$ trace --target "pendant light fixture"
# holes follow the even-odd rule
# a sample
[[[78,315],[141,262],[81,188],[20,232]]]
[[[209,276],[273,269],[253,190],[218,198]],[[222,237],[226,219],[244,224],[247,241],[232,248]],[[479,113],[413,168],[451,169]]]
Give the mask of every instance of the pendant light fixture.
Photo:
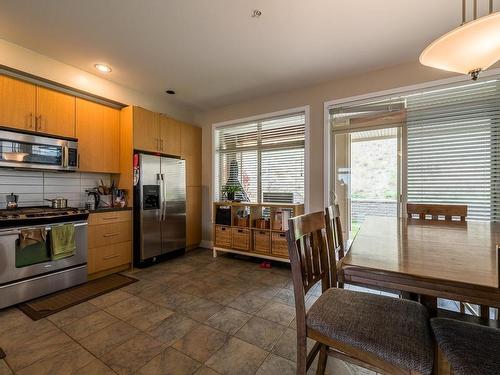
[[[489,0],[489,14],[483,17],[477,18],[478,8],[477,0],[474,0],[473,7],[473,20],[466,23],[466,0],[462,0],[462,25],[442,36],[430,44],[421,54],[419,60],[421,64],[431,67],[463,74],[469,74],[473,80],[476,80],[480,72],[488,68],[500,59],[500,12],[493,13],[493,0]]]

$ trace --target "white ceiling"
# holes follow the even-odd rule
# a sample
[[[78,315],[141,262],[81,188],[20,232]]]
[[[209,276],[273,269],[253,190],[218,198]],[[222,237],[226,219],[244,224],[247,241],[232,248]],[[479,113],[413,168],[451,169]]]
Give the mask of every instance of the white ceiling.
[[[165,100],[175,100],[202,111],[255,97],[307,86],[337,78],[418,59],[421,50],[434,39],[461,22],[461,1],[455,0],[178,0],[1,0],[0,5],[0,38],[23,46],[95,74],[93,65],[98,62],[108,63],[114,71],[105,78],[147,94],[162,95],[167,88],[174,88],[178,93],[175,98],[165,95]],[[263,14],[259,19],[250,17],[253,9],[261,9]]]

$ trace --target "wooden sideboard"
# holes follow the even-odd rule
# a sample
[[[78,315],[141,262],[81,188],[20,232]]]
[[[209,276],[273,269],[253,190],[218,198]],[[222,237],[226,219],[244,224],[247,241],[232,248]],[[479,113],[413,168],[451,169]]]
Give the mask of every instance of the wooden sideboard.
[[[289,262],[287,244],[285,234],[287,227],[287,218],[304,214],[304,204],[270,203],[228,202],[213,202],[213,236],[214,240],[213,253],[215,258],[218,252],[227,252],[252,256],[267,259],[285,262]]]

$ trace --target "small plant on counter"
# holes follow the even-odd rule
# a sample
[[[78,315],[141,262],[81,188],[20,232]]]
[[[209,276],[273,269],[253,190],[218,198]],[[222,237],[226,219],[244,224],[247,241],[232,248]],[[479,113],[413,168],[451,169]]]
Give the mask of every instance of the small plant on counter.
[[[234,201],[235,197],[235,193],[242,191],[241,187],[236,185],[224,185],[222,188],[222,193],[225,193],[229,201]]]

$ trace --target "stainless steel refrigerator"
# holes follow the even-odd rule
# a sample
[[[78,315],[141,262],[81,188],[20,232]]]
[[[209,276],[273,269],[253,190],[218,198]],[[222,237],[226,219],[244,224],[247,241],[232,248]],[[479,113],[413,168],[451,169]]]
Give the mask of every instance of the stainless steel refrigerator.
[[[136,266],[142,266],[156,262],[176,251],[183,252],[186,246],[186,194],[185,161],[179,159],[141,153],[134,154],[134,262]]]

